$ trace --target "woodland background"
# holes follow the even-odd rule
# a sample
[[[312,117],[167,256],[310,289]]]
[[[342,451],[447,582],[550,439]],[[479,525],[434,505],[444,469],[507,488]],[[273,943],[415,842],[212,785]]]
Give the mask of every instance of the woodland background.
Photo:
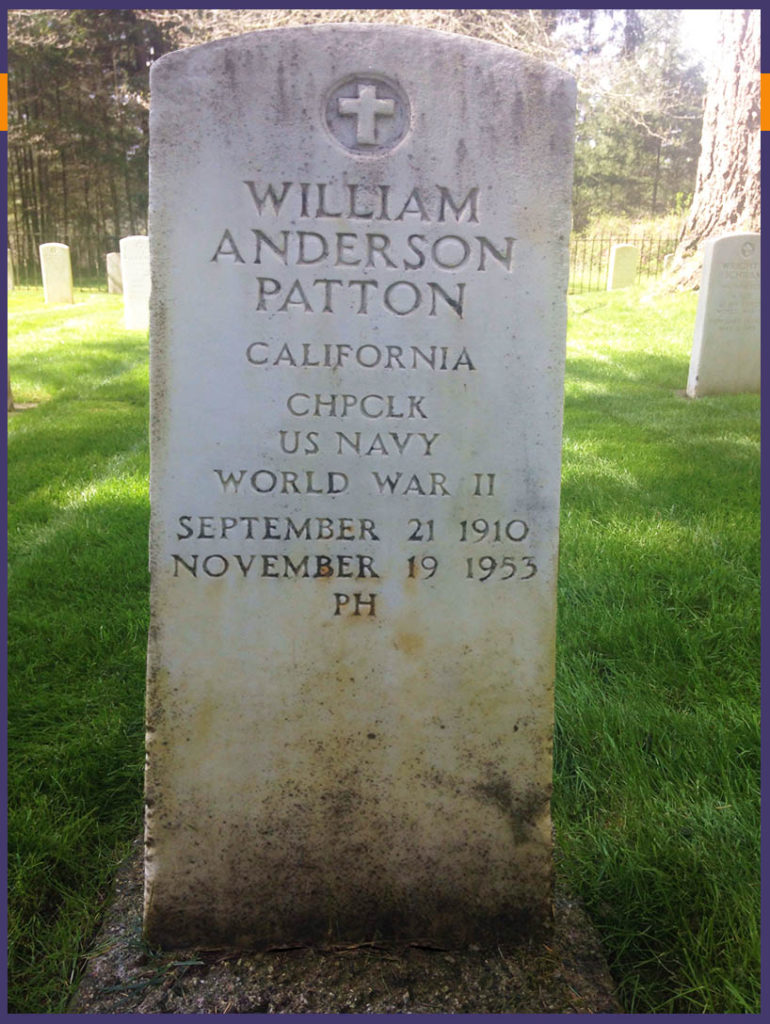
[[[607,219],[631,224],[661,222],[658,232],[680,234],[679,278],[689,283],[681,266],[705,237],[729,230],[759,230],[759,10],[723,11],[719,70],[708,78],[702,65],[683,43],[681,10],[556,9],[538,10],[289,10],[37,9],[8,11],[9,93],[9,244],[17,283],[39,283],[39,244],[54,241],[70,245],[76,280],[84,282],[104,276],[104,254],[117,250],[121,236],[147,233],[149,67],[169,51],[252,30],[325,22],[361,21],[417,25],[475,36],[511,46],[575,73],[579,88],[572,228],[576,234],[607,233]],[[690,268],[689,284],[698,279]]]

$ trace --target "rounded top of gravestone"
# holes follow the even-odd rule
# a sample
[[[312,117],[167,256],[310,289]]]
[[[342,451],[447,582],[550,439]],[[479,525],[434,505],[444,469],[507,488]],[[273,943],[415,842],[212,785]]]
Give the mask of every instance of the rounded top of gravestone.
[[[754,253],[754,247],[759,245],[761,234],[753,232],[735,232],[733,233],[727,233],[707,240],[709,241],[722,243],[729,242],[751,246],[751,252]]]
[[[706,239],[704,243],[704,252],[720,253],[718,258],[729,258],[756,261],[760,260],[760,246],[761,234],[752,232],[734,232]]]
[[[566,81],[574,81],[574,76],[551,63],[540,60],[504,44],[458,33],[416,26],[369,23],[330,22],[323,24],[264,29],[211,41],[164,54],[150,66],[150,79],[165,72],[167,65],[193,60],[204,51],[212,53],[222,48],[247,47],[264,39],[284,38],[288,50],[293,40],[315,38],[318,46],[323,46],[324,41],[356,36],[356,48],[362,46],[367,37],[382,39],[389,37],[401,40],[405,47],[410,44],[436,45],[441,44],[465,49],[469,53],[475,50],[488,56],[496,54],[498,61],[512,60],[540,71],[545,69]],[[370,77],[366,61],[361,61],[361,77]],[[411,62],[415,55],[404,50],[404,62]],[[349,98],[358,99],[354,92]]]
[[[398,158],[406,174],[410,166],[424,174],[436,174],[437,147],[447,146],[446,98],[433,84],[439,81],[458,99],[457,126],[464,134],[456,154],[442,155],[444,166],[461,165],[475,138],[477,150],[490,132],[512,165],[526,133],[546,134],[556,129],[539,116],[541,98],[546,94],[563,99],[563,119],[574,121],[575,79],[569,74],[504,45],[459,34],[408,26],[332,23],[321,25],[269,29],[217,40],[163,55],[150,69],[151,97],[150,146],[179,146],[196,169],[196,153],[188,149],[189,139],[216,138],[221,160],[232,157],[236,145],[261,156],[260,173],[265,174],[264,155],[268,151],[275,163],[288,147],[302,139],[306,153],[335,158],[323,141],[331,142],[338,155],[353,159],[364,173],[374,173],[383,159]],[[517,131],[508,120],[492,128],[504,109],[519,127]],[[168,112],[173,108],[178,122],[169,128]]]

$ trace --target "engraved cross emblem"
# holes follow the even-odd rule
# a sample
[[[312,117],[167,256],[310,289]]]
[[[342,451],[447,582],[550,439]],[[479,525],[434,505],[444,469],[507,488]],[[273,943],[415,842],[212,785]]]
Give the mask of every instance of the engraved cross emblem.
[[[339,98],[338,103],[339,114],[343,116],[357,116],[356,140],[359,145],[376,145],[376,117],[393,117],[395,113],[395,102],[391,99],[378,99],[376,93],[376,86],[370,85],[358,85],[358,98]]]

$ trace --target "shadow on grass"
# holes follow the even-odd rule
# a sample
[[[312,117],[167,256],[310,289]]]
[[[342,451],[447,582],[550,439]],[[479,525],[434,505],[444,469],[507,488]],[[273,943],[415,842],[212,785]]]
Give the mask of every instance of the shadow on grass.
[[[568,393],[573,396],[581,387],[590,386],[590,395],[600,393],[615,394],[627,385],[633,387],[634,391],[655,392],[658,388],[682,389],[686,386],[688,365],[679,355],[664,355],[657,352],[644,353],[623,350],[602,360],[578,356],[568,356],[566,368],[566,385]]]
[[[61,506],[62,500],[72,501],[78,491],[84,492],[105,476],[114,476],[138,459],[140,473],[148,473],[148,436],[146,404],[135,404],[131,401],[110,401],[102,395],[90,400],[67,401],[61,400],[43,404],[22,414],[28,420],[24,428],[16,430],[10,440],[8,465],[9,511],[9,528],[53,515]],[[137,399],[141,397],[141,388],[138,382],[133,390]]]
[[[34,381],[36,386],[51,396],[49,400],[85,397],[109,385],[118,386],[119,379],[131,371],[144,369],[144,376],[140,373],[129,392],[122,397],[146,404],[147,377],[149,361],[148,347],[128,338],[119,339],[89,342],[80,341],[77,346],[62,347],[61,351],[51,348],[43,352],[30,352],[14,356],[11,362],[11,377],[16,391],[18,387],[17,382]],[[23,400],[23,389],[19,397]]]
[[[666,437],[638,438],[630,443],[623,440],[624,431],[619,428],[612,437],[581,436],[576,430],[564,440],[561,493],[562,510],[597,510],[606,518],[632,505],[636,517],[654,513],[669,515],[676,509],[683,522],[690,522],[693,516],[734,506],[737,511],[745,507],[746,498],[759,484],[758,440],[753,442],[740,436],[730,438]],[[758,513],[758,492],[752,499],[751,513]],[[630,451],[631,443],[638,448],[632,457]],[[715,509],[714,494],[721,496]]]
[[[146,458],[120,453],[124,471],[108,472],[109,460],[95,459],[86,492],[67,506],[47,510],[45,524],[36,528],[26,515],[23,534],[14,543],[9,584],[8,700],[11,713],[9,724],[9,998],[16,1012],[63,1012],[67,991],[61,972],[75,970],[97,924],[118,851],[134,837],[141,821],[144,680],[148,613]],[[111,424],[101,420],[102,441]]]

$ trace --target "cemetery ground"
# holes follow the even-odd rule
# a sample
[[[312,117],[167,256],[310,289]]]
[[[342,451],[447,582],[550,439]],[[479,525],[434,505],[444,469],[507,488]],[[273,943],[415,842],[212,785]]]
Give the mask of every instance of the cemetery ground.
[[[697,295],[662,295],[633,288],[570,298],[563,461],[553,810],[560,877],[596,925],[626,1012],[759,1013],[759,396],[684,397]],[[9,1010],[19,1013],[63,1012],[71,998],[111,893],[115,870],[141,829],[144,677],[147,626],[148,380],[146,333],[124,329],[120,296],[76,289],[74,306],[44,307],[41,289],[21,288],[9,295],[9,364],[15,401],[26,408],[9,416]]]

